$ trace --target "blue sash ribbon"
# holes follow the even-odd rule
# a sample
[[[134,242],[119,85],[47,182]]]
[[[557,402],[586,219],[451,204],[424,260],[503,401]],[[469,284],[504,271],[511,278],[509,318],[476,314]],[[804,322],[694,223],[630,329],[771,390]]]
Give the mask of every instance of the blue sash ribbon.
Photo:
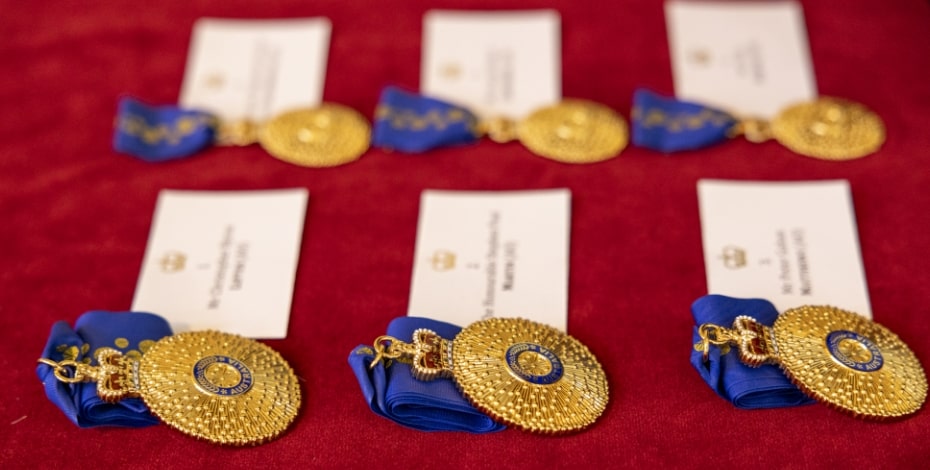
[[[427,382],[414,379],[408,364],[395,360],[387,368],[381,362],[372,369],[368,368],[374,357],[374,352],[371,346],[360,345],[350,353],[349,363],[358,380],[364,396],[372,410],[377,414],[407,427],[423,431],[464,431],[474,433],[485,433],[503,430],[505,426],[497,423],[471,405],[456,388],[452,380],[440,379]],[[401,317],[391,321],[386,334],[408,342],[417,328],[429,328],[450,341],[462,329],[458,326],[430,319],[410,317]]]
[[[668,153],[707,147],[728,139],[732,128],[738,123],[734,117],[725,112],[698,104],[660,96],[648,90],[639,89],[634,92],[631,120],[632,124],[632,143],[637,146]]]
[[[704,362],[703,353],[692,348],[690,361],[707,383],[719,396],[732,402],[736,407],[744,409],[755,409],[797,406],[816,402],[794,386],[776,365],[767,364],[756,368],[747,366],[739,360],[738,351],[735,347],[727,354],[722,354],[719,347],[711,346],[707,362]],[[738,315],[748,315],[765,325],[772,325],[779,314],[769,301],[761,299],[740,299],[717,295],[707,295],[696,300],[691,307],[696,326],[693,331],[693,345],[702,341],[696,327],[706,322],[729,328]]]
[[[478,119],[474,114],[462,107],[439,100],[404,91],[396,87],[388,87],[383,90],[375,114],[371,146],[408,153],[421,153],[439,147],[469,144],[479,141],[480,135],[477,130]]]
[[[68,359],[95,365],[94,352],[101,347],[111,347],[131,356],[141,354],[155,341],[172,334],[170,326],[163,318],[151,313],[91,311],[79,317],[73,330],[65,321],[56,322],[53,326],[42,356],[56,362]],[[42,382],[47,396],[73,422],[80,427],[112,426],[141,427],[156,424],[160,421],[151,414],[143,401],[138,398],[127,398],[115,403],[107,403],[97,396],[95,383],[63,383],[55,378],[53,367],[40,363],[37,368],[37,375]]]
[[[189,156],[214,143],[216,120],[212,115],[200,111],[183,109],[176,106],[150,106],[132,98],[124,97],[119,101],[113,142],[114,150],[134,156],[149,162],[161,162]]]

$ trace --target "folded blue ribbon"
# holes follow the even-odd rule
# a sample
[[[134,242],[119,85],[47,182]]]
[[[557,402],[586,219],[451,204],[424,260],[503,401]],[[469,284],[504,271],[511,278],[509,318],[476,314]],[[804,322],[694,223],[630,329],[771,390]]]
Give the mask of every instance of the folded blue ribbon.
[[[54,324],[41,357],[57,362],[67,359],[97,365],[93,357],[96,350],[102,347],[114,348],[129,356],[141,354],[155,341],[172,334],[170,326],[163,318],[150,313],[91,311],[79,317],[73,330],[66,322],[61,321]],[[80,427],[111,426],[140,427],[156,424],[160,421],[152,415],[143,401],[138,398],[127,398],[115,403],[107,403],[97,396],[95,383],[64,383],[56,379],[53,367],[40,363],[36,372],[43,384],[48,398],[65,413],[70,420]]]
[[[815,402],[794,385],[790,381],[777,366],[768,364],[755,368],[745,365],[740,361],[738,349],[734,347],[729,353],[722,355],[719,347],[711,346],[706,363],[703,353],[692,348],[690,361],[707,383],[719,396],[732,402],[736,407],[744,409],[753,409],[785,407],[810,404]],[[769,301],[761,299],[740,299],[717,295],[707,295],[696,300],[691,307],[696,326],[693,332],[693,345],[702,341],[697,328],[704,323],[710,323],[730,328],[737,316],[746,315],[754,318],[761,324],[772,325],[779,314]]]
[[[732,128],[737,124],[737,119],[725,112],[695,103],[664,97],[644,89],[634,91],[632,115],[632,143],[637,146],[644,147],[667,153],[702,148],[727,140],[730,136]]]
[[[480,135],[477,130],[478,118],[465,108],[439,100],[404,91],[396,87],[387,87],[382,92],[375,114],[371,146],[408,153],[421,153],[439,147],[469,144],[479,141]]]
[[[382,361],[371,370],[370,365],[375,356],[371,346],[360,345],[350,353],[349,363],[358,380],[366,400],[375,413],[400,424],[420,431],[464,431],[474,433],[485,433],[503,430],[505,426],[497,423],[471,405],[457,389],[452,380],[440,379],[426,382],[414,379],[409,365],[394,359],[387,368]],[[442,337],[451,340],[462,328],[451,324],[423,318],[409,317],[399,317],[389,324],[387,334],[403,341],[411,341],[415,330],[422,328],[431,329]]]
[[[134,156],[149,162],[161,162],[189,156],[214,143],[216,118],[202,111],[183,109],[176,106],[150,106],[132,98],[124,97],[119,101],[113,142],[114,150]]]

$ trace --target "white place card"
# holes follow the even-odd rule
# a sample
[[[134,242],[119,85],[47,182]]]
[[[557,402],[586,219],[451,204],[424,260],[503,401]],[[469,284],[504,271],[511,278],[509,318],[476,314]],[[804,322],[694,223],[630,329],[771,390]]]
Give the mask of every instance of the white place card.
[[[299,252],[308,198],[308,192],[303,188],[255,191],[193,191],[163,190],[159,195],[148,244],[132,306],[132,310],[156,313],[167,319],[175,332],[212,329],[249,337],[274,339],[286,337]]]
[[[464,326],[479,320],[494,317],[520,317],[547,324],[565,332],[567,321],[568,259],[570,212],[570,192],[566,189],[494,192],[426,191],[422,194],[408,315],[432,318]]]
[[[247,120],[262,122],[282,112],[297,108],[317,107],[322,99],[331,27],[330,20],[323,18],[272,20],[234,20],[206,18],[197,21],[194,26],[180,99],[181,106],[209,111],[224,120]]]
[[[665,6],[667,26],[676,96],[680,99],[699,102],[722,109],[741,117],[771,118],[787,106],[800,102],[816,99],[817,92],[802,9],[796,1],[727,2],[668,1]]]
[[[503,116],[514,119],[520,119],[536,109],[555,103],[561,99],[560,15],[553,10],[474,12],[433,10],[425,14],[420,90],[423,94],[452,102],[464,106],[484,118]]]
[[[772,302],[780,312],[804,305],[828,305],[849,310],[870,318],[872,314],[859,244],[849,184],[844,180],[809,182],[760,182],[699,180],[698,191],[708,292],[743,298],[763,298]]]

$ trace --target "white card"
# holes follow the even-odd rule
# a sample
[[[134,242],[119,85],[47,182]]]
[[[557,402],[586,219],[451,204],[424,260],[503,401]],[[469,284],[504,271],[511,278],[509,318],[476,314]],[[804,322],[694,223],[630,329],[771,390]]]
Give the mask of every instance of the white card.
[[[194,26],[180,99],[182,107],[201,109],[212,113],[224,120],[248,120],[262,122],[287,110],[319,106],[322,97],[331,28],[329,20],[325,18],[274,20],[232,20],[207,18],[199,20]]]
[[[541,107],[553,104],[561,99],[560,18],[555,10],[476,12],[448,11],[433,10],[425,15],[420,89],[423,94],[452,102],[464,106],[484,118],[503,116],[518,119]]]
[[[565,332],[567,321],[568,258],[570,213],[570,192],[566,189],[493,192],[424,191],[422,195],[408,315],[430,318],[464,326],[479,320],[494,317],[520,317],[547,324]]]
[[[849,183],[844,180],[809,182],[760,182],[699,180],[698,190],[708,292],[736,297],[764,298],[771,301],[779,311],[804,305],[828,305],[856,312],[868,318],[872,316],[864,270],[860,251]]]
[[[665,8],[676,96],[681,99],[698,102],[720,108],[741,117],[773,118],[781,109],[798,102],[812,100],[817,97],[816,83],[811,62],[802,7],[793,1],[757,2],[715,2],[667,1]]]
[[[167,319],[175,332],[211,329],[257,338],[286,338],[296,270],[308,198],[308,192],[303,188],[255,191],[193,191],[163,190],[159,195],[148,244],[132,306],[132,310],[156,313]]]

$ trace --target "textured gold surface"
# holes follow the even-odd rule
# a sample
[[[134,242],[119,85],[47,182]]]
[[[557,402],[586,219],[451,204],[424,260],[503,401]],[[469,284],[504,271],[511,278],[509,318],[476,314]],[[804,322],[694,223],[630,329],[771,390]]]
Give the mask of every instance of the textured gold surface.
[[[815,399],[857,416],[869,418],[896,418],[916,412],[925,401],[928,387],[926,377],[920,363],[914,354],[898,336],[884,327],[856,314],[835,308],[822,306],[805,306],[786,311],[780,315],[773,326],[780,365],[792,381]],[[827,338],[831,333],[846,331],[862,336],[866,345],[871,343],[877,355],[855,341],[839,342],[838,348],[851,363],[868,364],[872,361],[880,367],[874,370],[858,370],[838,360],[828,347]]]
[[[296,376],[286,361],[276,351],[261,343],[235,335],[212,331],[177,334],[160,340],[145,353],[139,367],[140,394],[153,413],[170,426],[187,434],[219,444],[242,445],[260,444],[277,436],[287,428],[295,418],[301,404],[301,395]],[[237,367],[221,362],[210,362],[213,357],[224,357]],[[197,372],[197,365],[203,365],[206,361],[207,365]]]
[[[249,120],[235,120],[237,121],[220,122],[215,131],[215,144],[222,146],[245,146],[254,144],[258,142],[261,126]]]
[[[345,164],[356,160],[369,148],[371,130],[368,122],[362,115],[350,108],[332,103],[326,103],[317,108],[296,110],[278,115],[265,124],[259,136],[260,143],[271,155],[284,161],[298,165],[312,167],[327,167]]]
[[[452,360],[454,379],[465,397],[481,410],[501,422],[532,432],[555,434],[581,430],[593,423],[605,410],[609,396],[606,375],[594,355],[581,343],[572,337],[554,328],[528,320],[492,318],[474,323],[462,330],[453,341]],[[508,364],[507,355],[508,350],[523,343],[540,346],[556,356],[564,370],[556,381],[546,384],[537,384],[526,380]],[[518,356],[517,367],[526,376],[544,376],[552,372],[552,363],[539,354],[525,352]]]
[[[619,154],[627,145],[629,136],[625,120],[608,107],[591,101],[567,99],[557,104],[537,110],[519,123],[517,131],[519,141],[533,152],[541,156],[566,163],[593,163],[611,158]]]
[[[885,141],[885,128],[879,116],[861,104],[841,99],[823,97],[816,101],[794,105],[782,111],[771,121],[771,131],[774,138],[794,152],[811,157],[829,160],[847,160],[863,157],[877,151]]]

